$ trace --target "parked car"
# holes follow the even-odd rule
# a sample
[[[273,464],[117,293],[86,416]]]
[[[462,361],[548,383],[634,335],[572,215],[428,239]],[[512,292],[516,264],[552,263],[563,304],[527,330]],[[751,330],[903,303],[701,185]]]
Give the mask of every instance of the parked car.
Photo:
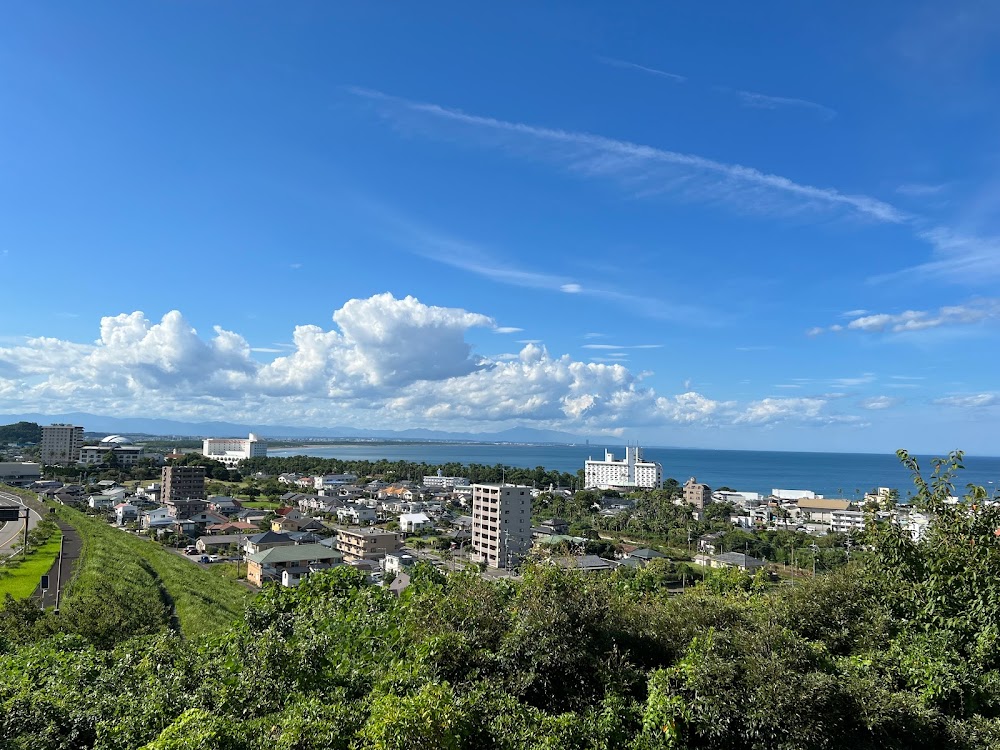
[[[185,554],[190,555],[197,554],[198,551],[196,547],[192,545],[188,545],[190,546],[185,547]]]
[[[204,564],[210,563],[210,559],[208,555],[202,555],[198,558],[197,562]]]
[[[208,562],[212,563],[219,562],[221,559],[219,555],[217,555],[213,554],[208,557]]]

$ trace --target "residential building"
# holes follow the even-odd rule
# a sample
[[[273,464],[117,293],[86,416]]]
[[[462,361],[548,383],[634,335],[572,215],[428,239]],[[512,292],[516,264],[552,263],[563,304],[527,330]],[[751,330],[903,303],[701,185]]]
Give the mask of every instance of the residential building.
[[[115,510],[116,521],[117,525],[122,526],[129,522],[133,522],[138,520],[139,513],[139,509],[135,506],[131,504],[122,502],[116,505]]]
[[[617,566],[615,563],[595,555],[583,555],[581,556],[566,556],[550,558],[549,562],[554,565],[563,569],[585,574],[590,574],[608,572],[613,571]]]
[[[376,523],[376,513],[374,509],[365,506],[354,504],[349,504],[335,509],[338,522],[351,524],[355,526],[370,525]]]
[[[405,513],[400,515],[398,521],[400,529],[403,533],[416,533],[434,527],[427,514],[422,513]]]
[[[202,452],[206,457],[220,462],[231,468],[236,468],[240,462],[246,459],[256,457],[267,457],[267,443],[260,440],[256,434],[250,433],[248,439],[232,438],[209,438],[204,440]]]
[[[354,528],[338,529],[337,534],[336,548],[343,554],[346,562],[365,559],[370,560],[378,560],[384,558],[386,554],[397,552],[402,546],[400,533],[388,531],[372,527],[366,528]]]
[[[137,465],[144,457],[144,448],[140,445],[133,445],[131,440],[120,435],[112,435],[102,439],[98,444],[83,446],[79,448],[79,463],[87,465],[95,465],[114,462],[119,466],[125,467]]]
[[[77,462],[80,455],[80,450],[84,442],[83,437],[84,427],[58,423],[41,427],[42,433],[42,438],[40,446],[40,459],[42,464],[54,464],[69,465]]]
[[[297,578],[314,570],[328,568],[343,562],[343,554],[320,544],[303,544],[274,547],[247,556],[247,581],[261,587],[266,580],[280,580],[284,571]]]
[[[803,498],[798,501],[797,506],[802,519],[811,522],[829,524],[833,522],[833,513],[847,511],[851,504],[849,500],[841,499]]]
[[[406,553],[397,552],[395,553],[386,553],[383,565],[385,573],[398,573],[402,571],[410,571],[418,561],[416,557]]]
[[[430,488],[443,488],[452,489],[458,486],[464,486],[469,485],[469,481],[467,477],[444,476],[439,469],[436,475],[425,475],[423,478],[423,486]]]
[[[294,543],[292,539],[286,534],[276,533],[272,531],[267,531],[262,533],[246,537],[245,544],[245,551],[247,555],[256,554],[267,549],[283,546],[288,546]]]
[[[0,462],[0,483],[15,486],[25,486],[41,479],[41,464],[37,463],[23,462]]]
[[[700,511],[704,510],[705,506],[712,503],[712,494],[711,489],[707,484],[698,483],[695,477],[690,477],[683,486],[683,499],[685,503]]]
[[[491,484],[474,484],[472,503],[473,514],[471,559],[494,568],[509,568],[518,566],[531,547],[531,488],[523,485]]]
[[[313,488],[319,490],[329,488],[338,488],[342,486],[351,485],[358,480],[355,474],[346,473],[344,474],[334,474],[317,476],[312,478]]]
[[[792,490],[773,488],[771,496],[781,501],[797,501],[803,499],[814,499],[818,497],[813,491],[807,490]]]
[[[163,467],[161,474],[161,499],[165,504],[175,500],[194,499],[205,499],[205,468],[200,466],[171,465]]]
[[[587,459],[584,466],[586,488],[611,489],[656,489],[662,487],[662,466],[657,462],[644,461],[641,447],[628,445],[624,459],[616,460],[612,451],[606,451],[604,460]]]
[[[716,556],[701,554],[695,556],[695,562],[699,564],[706,565],[712,568],[723,568],[725,567],[736,568],[750,572],[767,566],[766,562],[743,553],[727,552]]]
[[[176,520],[195,521],[197,516],[206,513],[207,507],[206,501],[198,499],[174,499],[165,501],[165,506],[172,519]],[[212,514],[212,523],[224,522],[225,518]]]

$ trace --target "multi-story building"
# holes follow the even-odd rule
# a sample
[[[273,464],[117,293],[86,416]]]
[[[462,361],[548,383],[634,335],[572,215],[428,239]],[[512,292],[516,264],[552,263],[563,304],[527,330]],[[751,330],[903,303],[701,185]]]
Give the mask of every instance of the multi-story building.
[[[430,488],[452,489],[457,486],[465,486],[469,484],[469,480],[465,477],[449,476],[443,476],[442,470],[438,470],[437,475],[425,475],[423,478],[423,486]]]
[[[207,457],[220,462],[231,468],[235,468],[242,460],[255,457],[267,457],[267,444],[259,439],[256,434],[250,433],[247,439],[231,438],[210,438],[203,441],[203,454]]]
[[[337,550],[343,553],[345,562],[352,562],[360,560],[378,560],[384,558],[386,554],[395,552],[402,547],[401,534],[370,527],[368,528],[347,528],[338,530],[336,544]]]
[[[603,489],[657,489],[662,487],[662,466],[657,462],[643,461],[642,450],[639,446],[627,446],[624,459],[616,460],[612,452],[607,450],[604,461],[589,459],[585,462],[585,487]]]
[[[65,465],[74,464],[79,460],[81,447],[83,446],[84,427],[58,423],[42,427],[42,438],[40,448],[40,459],[42,464],[61,464]]]
[[[114,457],[114,461],[120,466],[135,466],[144,458],[144,448],[140,445],[133,445],[129,439],[119,435],[112,435],[102,439],[97,445],[82,446],[80,450],[79,459],[80,464],[94,465],[104,463],[106,458],[110,454]]]
[[[711,489],[707,484],[698,483],[695,477],[690,477],[683,486],[683,498],[685,503],[700,511],[704,510],[705,506],[712,502],[712,494]]]
[[[470,555],[472,560],[485,563],[492,568],[510,568],[518,566],[531,547],[531,488],[523,485],[491,484],[474,484],[472,502],[472,548]]]
[[[163,467],[161,475],[161,502],[167,504],[173,501],[182,501],[190,499],[202,499],[206,498],[205,487],[205,468],[200,466],[183,466],[173,465]]]

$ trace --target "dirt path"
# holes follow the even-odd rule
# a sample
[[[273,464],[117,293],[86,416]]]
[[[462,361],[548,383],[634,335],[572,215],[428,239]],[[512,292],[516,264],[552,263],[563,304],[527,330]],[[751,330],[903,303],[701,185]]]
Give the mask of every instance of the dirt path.
[[[57,523],[63,535],[61,556],[57,558],[49,572],[49,589],[42,595],[40,587],[34,592],[33,597],[41,597],[41,603],[43,607],[56,607],[57,591],[62,590],[58,595],[61,602],[66,589],[72,578],[73,570],[82,554],[82,541],[80,535],[72,525],[60,519]]]

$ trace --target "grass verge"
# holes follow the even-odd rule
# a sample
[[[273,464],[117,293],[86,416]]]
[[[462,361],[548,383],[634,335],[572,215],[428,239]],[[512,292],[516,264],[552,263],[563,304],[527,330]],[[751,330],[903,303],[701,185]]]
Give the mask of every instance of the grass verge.
[[[58,556],[62,534],[57,530],[43,545],[31,551],[22,562],[20,556],[0,568],[0,601],[8,593],[16,599],[26,598],[32,594],[38,585],[41,576],[49,571]]]
[[[245,587],[220,575],[215,575],[154,542],[109,526],[104,522],[63,506],[57,513],[78,530],[83,540],[83,556],[69,589],[66,602],[68,608],[75,597],[86,597],[88,593],[108,584],[125,587],[131,595],[165,602],[170,608],[181,633],[189,638],[219,632],[229,627],[240,617],[251,594]]]
[[[280,508],[283,505],[279,502],[273,501],[240,501],[240,505],[245,508],[273,510]]]

